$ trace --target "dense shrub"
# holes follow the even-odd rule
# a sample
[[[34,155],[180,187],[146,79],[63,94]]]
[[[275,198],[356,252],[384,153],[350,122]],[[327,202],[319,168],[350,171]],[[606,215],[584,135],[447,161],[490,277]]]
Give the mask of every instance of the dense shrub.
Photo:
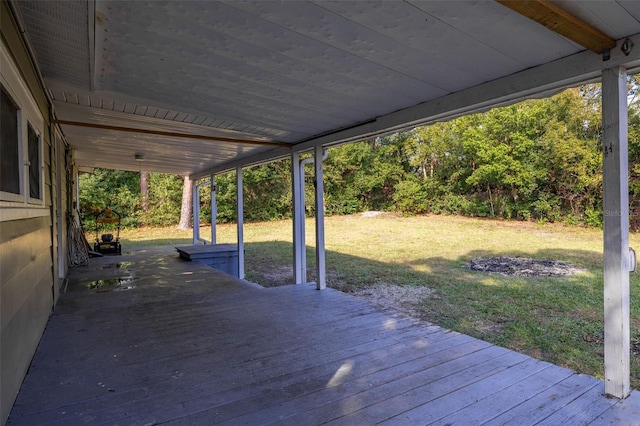
[[[449,214],[547,222],[563,221],[600,227],[602,223],[602,157],[600,143],[602,134],[598,86],[589,85],[567,90],[551,98],[527,101],[450,121],[370,140],[332,148],[324,164],[325,182],[325,208],[327,214],[351,214],[367,210],[395,211],[406,214]],[[126,226],[135,226],[140,222],[155,225],[175,225],[179,219],[182,178],[151,173],[148,212],[140,212],[139,174],[132,172],[119,172],[96,169],[94,174],[81,176],[81,206],[85,222],[100,209],[110,206],[123,214]],[[290,160],[243,169],[245,221],[264,221],[291,217],[291,193]],[[630,102],[629,134],[631,226],[640,228],[640,103],[633,98]],[[228,222],[236,220],[236,173],[216,176],[218,222]],[[306,213],[314,215],[313,165],[306,166]],[[201,192],[202,218],[208,222],[211,216],[209,190],[205,187]],[[635,75],[630,82],[632,88],[640,88]]]

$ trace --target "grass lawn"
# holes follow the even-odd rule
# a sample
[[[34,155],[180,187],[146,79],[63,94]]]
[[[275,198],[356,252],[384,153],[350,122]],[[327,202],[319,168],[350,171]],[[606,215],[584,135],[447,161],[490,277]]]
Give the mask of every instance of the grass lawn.
[[[368,218],[356,215],[326,218],[326,237],[328,284],[344,291],[353,291],[377,284],[392,284],[406,286],[426,286],[434,291],[422,300],[414,300],[422,319],[574,370],[603,378],[603,319],[602,230],[560,225],[497,221],[444,216],[401,217],[389,215]],[[247,279],[266,285],[291,283],[292,235],[290,221],[245,224],[246,262]],[[477,256],[519,256],[567,261],[587,272],[564,278],[523,278],[484,274],[463,268],[466,261]],[[136,246],[191,243],[191,232],[165,228],[122,231],[123,249]],[[640,389],[640,274],[631,274],[632,388]],[[218,225],[218,243],[236,243],[235,225]],[[314,268],[314,227],[312,219],[307,222],[308,268]],[[631,236],[631,246],[640,249],[640,234]],[[210,231],[205,227],[200,234],[206,237]]]

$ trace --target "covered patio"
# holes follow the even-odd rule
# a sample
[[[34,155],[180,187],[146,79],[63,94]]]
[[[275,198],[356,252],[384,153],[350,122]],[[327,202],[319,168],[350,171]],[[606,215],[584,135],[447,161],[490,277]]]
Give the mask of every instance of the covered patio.
[[[458,424],[558,424],[635,425],[640,417],[640,393],[633,391],[627,399],[603,398],[604,382],[458,333],[389,312],[380,312],[360,299],[331,289],[319,292],[310,284],[265,288],[235,278],[198,263],[181,260],[171,247],[155,247],[92,260],[92,266],[74,269],[42,339],[7,424],[14,425],[62,424],[284,424]]]
[[[312,424],[333,421],[351,424],[482,421],[522,423],[633,423],[638,417],[637,394],[629,388],[629,272],[636,264],[628,242],[627,74],[640,68],[640,3],[633,1],[393,1],[120,2],[107,0],[46,2],[2,0],[2,99],[12,122],[23,127],[10,135],[16,159],[9,165],[19,187],[2,192],[0,241],[7,277],[2,276],[2,421],[6,418],[51,309],[55,308],[9,420],[12,424],[63,423],[146,424],[164,422],[206,424],[215,422]],[[328,147],[379,136],[557,92],[569,86],[602,81],[604,190],[605,384],[442,329],[379,312],[346,295],[325,288],[323,157]],[[67,265],[64,217],[77,215],[77,173],[96,167],[181,174],[194,180],[209,179],[215,201],[215,175],[237,172],[238,278],[244,278],[242,169],[285,157],[292,161],[293,285],[267,290],[254,288],[204,266],[178,261],[177,255],[142,252],[70,272],[67,292],[57,298]],[[306,283],[303,163],[314,160],[316,256],[316,283]],[[131,273],[134,281],[95,283]],[[18,155],[32,146],[33,164]]]

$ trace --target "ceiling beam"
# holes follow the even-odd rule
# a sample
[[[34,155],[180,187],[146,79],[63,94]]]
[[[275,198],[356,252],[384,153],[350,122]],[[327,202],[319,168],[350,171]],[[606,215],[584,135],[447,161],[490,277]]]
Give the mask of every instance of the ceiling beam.
[[[616,41],[596,28],[576,17],[568,13],[557,6],[545,0],[495,0],[499,3],[524,16],[540,24],[574,42],[598,54],[602,54],[616,46]]]
[[[51,120],[55,124],[81,127],[108,130],[126,132],[146,134],[170,137],[204,140],[222,142],[226,142],[240,144],[285,147],[289,148],[291,144],[285,142],[273,141],[265,141],[222,137],[206,135],[174,132],[136,128],[100,124],[96,123],[79,122],[75,121],[61,120]]]

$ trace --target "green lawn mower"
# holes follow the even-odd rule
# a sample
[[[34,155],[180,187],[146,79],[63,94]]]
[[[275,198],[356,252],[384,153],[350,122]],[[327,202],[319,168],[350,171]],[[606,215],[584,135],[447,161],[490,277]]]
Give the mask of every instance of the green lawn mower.
[[[95,220],[96,238],[94,245],[94,251],[103,254],[116,254],[121,255],[121,245],[119,239],[121,224],[121,215],[110,209],[105,209],[97,215]],[[109,233],[108,231],[115,232],[115,238],[113,233]]]

